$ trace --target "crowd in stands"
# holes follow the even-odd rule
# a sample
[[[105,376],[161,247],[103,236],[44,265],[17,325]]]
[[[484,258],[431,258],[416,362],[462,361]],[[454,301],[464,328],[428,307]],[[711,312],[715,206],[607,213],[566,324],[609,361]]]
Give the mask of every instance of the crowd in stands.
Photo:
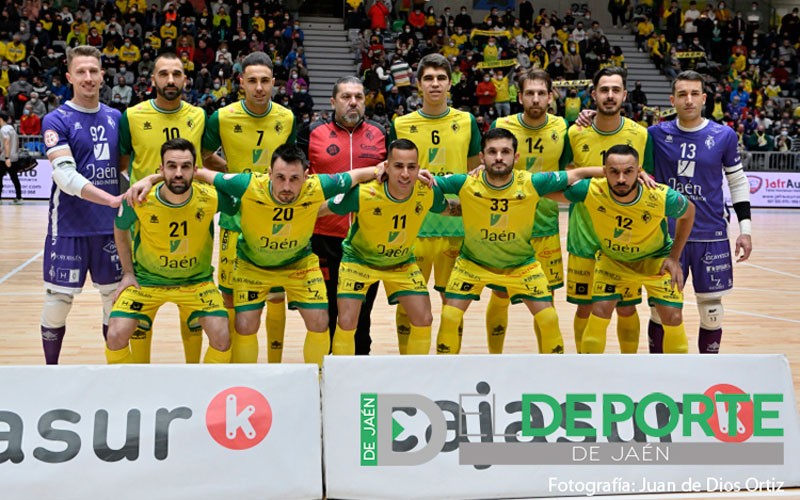
[[[211,112],[241,97],[237,78],[243,56],[258,49],[272,55],[276,80],[274,100],[292,109],[301,123],[314,119],[301,25],[277,0],[259,1],[210,2],[199,12],[189,0],[168,1],[149,6],[146,0],[54,0],[21,0],[6,3],[0,14],[0,108],[8,110],[22,135],[39,135],[42,116],[70,98],[71,90],[64,77],[66,47],[87,43],[101,49],[106,76],[100,100],[120,110],[154,96],[150,76],[157,55],[172,51],[182,58],[188,78],[183,93],[184,99]],[[382,0],[348,0],[347,26],[358,31],[353,41],[354,53],[367,89],[367,114],[386,125],[395,117],[421,107],[414,74],[420,57],[435,51],[447,56],[454,67],[451,95],[454,107],[471,110],[484,130],[498,117],[519,111],[515,81],[516,72],[532,67],[544,68],[554,79],[552,111],[573,123],[581,109],[592,106],[588,81],[599,68],[611,65],[625,66],[625,57],[620,48],[612,45],[592,12],[575,4],[562,13],[541,8],[537,13],[529,0],[520,1],[518,9],[493,10],[477,19],[465,6],[437,10],[418,0],[398,0],[391,7]],[[800,24],[797,8],[776,22],[769,22],[755,1],[748,12],[731,11],[723,1],[699,5],[693,0],[683,7],[676,1],[657,12],[644,0],[634,7],[629,0],[608,0],[614,26],[628,26],[636,36],[640,51],[647,51],[657,67],[670,78],[683,69],[695,69],[707,75],[707,118],[728,124],[739,132],[743,149],[762,151],[800,151],[800,87],[797,83]],[[627,115],[646,124],[658,119],[640,85],[634,86],[624,107]]]
[[[454,69],[451,93],[453,106],[472,111],[483,129],[487,129],[495,118],[520,111],[514,80],[517,72],[535,66],[546,70],[555,82],[551,111],[573,123],[581,109],[591,106],[591,92],[587,82],[598,69],[610,65],[625,66],[625,57],[620,48],[611,44],[600,23],[592,18],[592,12],[575,4],[563,13],[542,8],[536,12],[529,0],[521,0],[518,10],[493,8],[488,15],[476,18],[464,7],[444,7],[440,12],[420,1],[398,0],[391,10],[382,0],[364,4],[353,1],[347,19],[348,27],[358,31],[353,50],[369,92],[368,112],[374,119],[387,123],[397,116],[416,109],[421,105],[413,78],[418,60],[427,53],[438,52],[449,58]],[[747,16],[727,10],[724,2],[699,6],[692,0],[684,11],[674,0],[660,12],[653,12],[652,0],[633,6],[629,0],[608,0],[614,26],[627,27],[635,34],[641,51],[648,51],[656,66],[671,79],[682,69],[695,69],[707,75],[707,118],[728,124],[740,133],[742,149],[764,151],[800,150],[800,86],[796,85],[798,34],[800,27],[796,9],[772,26],[755,3]],[[666,117],[647,106],[647,95],[637,81],[624,107],[627,115],[647,125]]]
[[[252,51],[261,50],[271,55],[274,63],[275,93],[274,100],[292,109],[300,120],[310,120],[314,103],[308,92],[309,79],[303,46],[304,34],[300,24],[276,0],[256,1],[208,2],[203,10],[197,10],[189,0],[166,1],[149,6],[147,0],[54,0],[19,0],[4,3],[0,17],[0,108],[8,110],[22,135],[38,135],[41,131],[41,118],[71,97],[71,89],[65,80],[66,48],[87,43],[101,50],[105,79],[100,101],[121,110],[155,96],[150,78],[155,58],[162,53],[173,52],[182,59],[187,79],[183,92],[184,101],[204,108],[209,115],[218,108],[243,97],[239,87],[238,76],[242,59]]]

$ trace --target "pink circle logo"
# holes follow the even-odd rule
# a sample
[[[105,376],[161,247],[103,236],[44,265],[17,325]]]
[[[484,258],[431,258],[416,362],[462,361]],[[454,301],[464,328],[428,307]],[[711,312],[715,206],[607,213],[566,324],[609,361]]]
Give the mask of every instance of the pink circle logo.
[[[206,414],[206,425],[210,435],[221,446],[234,450],[243,450],[251,448],[259,444],[268,434],[272,424],[272,410],[267,400],[259,391],[246,387],[232,387],[221,392],[212,399],[208,406]]]

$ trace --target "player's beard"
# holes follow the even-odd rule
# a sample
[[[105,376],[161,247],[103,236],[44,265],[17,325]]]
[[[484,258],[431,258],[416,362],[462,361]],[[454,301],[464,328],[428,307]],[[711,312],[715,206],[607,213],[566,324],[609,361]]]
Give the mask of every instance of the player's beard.
[[[490,168],[486,168],[485,170],[488,177],[494,179],[502,179],[506,178],[510,175],[513,170],[513,165],[509,165],[502,163],[494,163]],[[501,164],[503,168],[499,170],[494,167],[498,166],[501,166]]]
[[[635,181],[625,192],[621,192],[617,189],[626,187],[625,186],[615,185],[611,189],[615,197],[620,198],[624,198],[630,195],[637,187],[637,183]]]
[[[289,191],[281,191],[276,198],[283,204],[288,204],[294,202],[297,198],[298,195],[293,192]]]
[[[168,87],[160,87],[156,86],[156,91],[158,95],[159,95],[168,101],[173,101],[180,98],[182,94],[181,89],[176,86]]]
[[[177,179],[172,179],[166,182],[166,186],[169,191],[176,195],[180,195],[185,193],[189,189],[191,185],[191,181],[187,181],[186,179],[175,180]]]
[[[525,109],[525,113],[529,118],[533,120],[537,120],[541,119],[543,115],[548,111],[546,107],[533,106]]]
[[[613,116],[617,115],[620,111],[622,107],[622,102],[615,105],[613,109],[609,111],[609,110],[605,109],[604,105],[598,105],[597,108],[598,113],[607,116]]]

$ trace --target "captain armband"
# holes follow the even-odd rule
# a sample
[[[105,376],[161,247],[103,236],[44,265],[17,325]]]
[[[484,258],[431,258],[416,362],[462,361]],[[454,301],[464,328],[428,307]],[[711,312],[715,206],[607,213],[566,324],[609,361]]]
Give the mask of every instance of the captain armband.
[[[52,160],[53,172],[52,177],[57,186],[64,192],[70,195],[80,197],[83,187],[91,182],[78,172],[77,172],[75,160],[72,156],[61,156]]]

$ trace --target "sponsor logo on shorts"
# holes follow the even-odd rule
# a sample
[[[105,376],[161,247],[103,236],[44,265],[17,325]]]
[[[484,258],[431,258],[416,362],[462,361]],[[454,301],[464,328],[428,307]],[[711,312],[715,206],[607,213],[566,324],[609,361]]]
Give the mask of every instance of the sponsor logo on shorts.
[[[578,295],[584,295],[584,296],[589,294],[589,285],[586,283],[576,283],[575,286],[575,294]]]

